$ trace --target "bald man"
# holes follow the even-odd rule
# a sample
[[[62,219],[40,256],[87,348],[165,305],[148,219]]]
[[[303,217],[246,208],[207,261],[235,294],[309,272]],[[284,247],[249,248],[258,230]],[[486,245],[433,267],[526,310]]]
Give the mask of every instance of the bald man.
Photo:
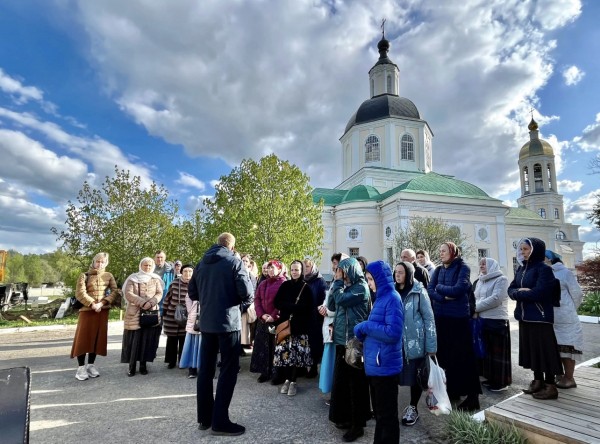
[[[410,249],[406,249],[401,252],[401,261],[405,261],[410,263],[414,266],[415,270],[414,279],[422,283],[425,288],[428,286],[430,278],[428,271],[416,261],[416,254],[414,250]]]

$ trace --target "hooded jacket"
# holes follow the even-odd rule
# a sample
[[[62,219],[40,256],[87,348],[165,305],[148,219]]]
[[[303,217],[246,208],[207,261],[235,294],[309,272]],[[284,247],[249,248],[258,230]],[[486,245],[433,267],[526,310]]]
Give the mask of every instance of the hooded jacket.
[[[344,271],[350,281],[350,285],[346,287],[343,280],[335,280],[332,285],[328,299],[328,310],[335,311],[333,341],[337,345],[345,345],[348,339],[354,338],[354,326],[358,323],[366,319],[368,315],[368,306],[370,298],[370,292],[361,268],[357,260],[353,258],[348,258],[343,260],[338,264],[338,268]]]
[[[437,267],[434,272],[427,288],[427,292],[433,303],[433,310],[436,317],[466,318],[470,317],[469,297],[471,290],[470,273],[470,269],[461,257],[457,257],[446,267],[443,265]]]
[[[410,291],[402,300],[404,308],[404,319],[403,352],[407,361],[424,357],[428,353],[437,353],[437,339],[435,321],[430,299],[426,290],[420,282],[415,281]]]
[[[200,305],[199,322],[201,332],[212,333],[223,333],[241,330],[241,317],[240,304],[248,302],[252,295],[253,288],[248,276],[247,270],[242,261],[235,257],[234,253],[226,247],[214,244],[206,253],[195,269],[188,286],[188,296],[193,301],[198,300]]]
[[[492,319],[508,320],[508,280],[502,273],[499,265],[497,261],[491,258],[486,258],[486,264],[487,272],[485,275],[481,274],[478,279],[474,291],[476,302],[475,310],[481,318]]]
[[[378,261],[367,264],[367,271],[372,275],[376,285],[376,299],[372,310],[367,320],[359,323],[354,328],[354,333],[358,339],[364,342],[363,349],[365,372],[368,376],[390,376],[399,374],[403,369],[402,336],[404,321],[403,305],[399,294],[395,289],[391,269],[384,261]]]
[[[517,302],[514,314],[515,319],[519,321],[531,322],[554,323],[554,310],[552,299],[555,278],[551,267],[544,263],[546,245],[541,239],[533,238],[520,240],[517,246],[517,259],[521,264],[517,270],[514,279],[509,286],[508,293],[509,297]],[[520,250],[521,244],[527,240],[531,243],[532,250],[528,260],[524,259]]]

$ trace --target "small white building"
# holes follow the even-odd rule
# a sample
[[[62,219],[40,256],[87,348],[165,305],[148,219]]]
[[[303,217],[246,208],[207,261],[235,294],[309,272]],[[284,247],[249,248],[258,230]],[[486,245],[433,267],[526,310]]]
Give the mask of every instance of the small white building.
[[[477,256],[494,257],[505,272],[511,279],[516,265],[515,245],[520,238],[530,236],[544,240],[547,247],[562,255],[565,265],[571,268],[582,259],[583,242],[578,239],[578,226],[564,222],[563,196],[558,193],[553,149],[549,143],[539,138],[538,124],[532,119],[529,125],[530,139],[521,149],[518,160],[521,182],[521,196],[518,200],[518,208],[508,207],[476,186],[451,176],[438,174],[433,171],[433,131],[412,101],[399,95],[399,69],[388,57],[389,43],[384,37],[378,44],[380,58],[369,72],[371,97],[362,103],[350,119],[340,140],[342,149],[342,182],[333,189],[316,188],[313,193],[315,203],[323,199],[324,206],[322,219],[325,231],[320,270],[329,272],[331,255],[339,251],[354,256],[365,256],[369,261],[383,259],[391,264],[400,253],[392,250],[397,228],[406,226],[415,217],[435,217],[459,228],[478,254],[467,258],[474,278],[477,273]]]

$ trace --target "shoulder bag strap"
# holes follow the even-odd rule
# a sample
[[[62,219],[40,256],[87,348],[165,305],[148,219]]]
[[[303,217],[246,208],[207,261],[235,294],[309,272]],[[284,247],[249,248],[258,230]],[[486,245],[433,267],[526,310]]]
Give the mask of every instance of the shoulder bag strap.
[[[295,305],[297,305],[304,288],[305,288],[306,284],[306,282],[304,282],[304,284],[301,289],[299,293],[297,299],[296,297]],[[293,313],[291,313],[289,318],[290,322],[293,316]]]

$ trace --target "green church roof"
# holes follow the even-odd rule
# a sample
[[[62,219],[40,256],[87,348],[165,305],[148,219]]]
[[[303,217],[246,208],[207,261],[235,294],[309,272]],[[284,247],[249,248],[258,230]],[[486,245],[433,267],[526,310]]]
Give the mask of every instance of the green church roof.
[[[330,189],[322,188],[315,188],[313,192],[313,198],[314,202],[319,202],[322,198],[325,205],[334,206],[343,203],[359,201],[381,201],[400,192],[418,193],[445,196],[461,197],[464,198],[493,199],[477,186],[461,180],[431,172],[410,180],[384,193],[379,193],[375,187],[364,185],[358,185],[349,190]]]
[[[535,212],[531,210],[524,208],[514,207],[510,207],[507,213],[506,217],[522,219],[526,219],[545,220]]]

